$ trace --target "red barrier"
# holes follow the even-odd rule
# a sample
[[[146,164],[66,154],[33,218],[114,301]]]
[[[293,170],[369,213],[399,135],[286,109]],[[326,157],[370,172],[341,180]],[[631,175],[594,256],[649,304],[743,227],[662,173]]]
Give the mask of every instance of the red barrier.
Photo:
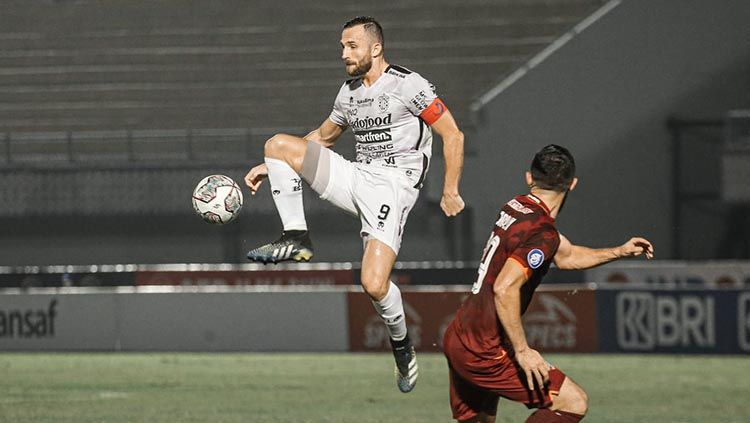
[[[459,292],[402,292],[406,316],[407,325],[412,341],[417,349],[423,351],[440,351],[443,332],[450,322],[463,299],[469,293]],[[383,322],[375,312],[372,303],[365,293],[348,293],[348,307],[350,351],[390,351],[387,332]]]
[[[136,274],[135,285],[177,285],[181,286],[208,285],[317,285],[321,286],[332,285],[347,285],[353,283],[353,270],[296,270],[292,271],[278,270],[269,270],[267,271],[154,271],[143,271]]]
[[[524,325],[529,343],[544,352],[595,352],[598,347],[595,296],[593,290],[559,291],[538,292],[524,317]],[[416,348],[422,351],[441,351],[442,337],[445,329],[452,319],[464,298],[470,293],[466,292],[402,292],[409,333]],[[388,334],[382,321],[376,313],[368,297],[363,293],[348,293],[349,340],[351,351],[389,351]]]
[[[537,292],[523,318],[524,327],[528,343],[534,348],[544,352],[594,352],[598,350],[597,325],[597,316],[595,292],[591,290],[575,290],[571,291],[557,291]]]

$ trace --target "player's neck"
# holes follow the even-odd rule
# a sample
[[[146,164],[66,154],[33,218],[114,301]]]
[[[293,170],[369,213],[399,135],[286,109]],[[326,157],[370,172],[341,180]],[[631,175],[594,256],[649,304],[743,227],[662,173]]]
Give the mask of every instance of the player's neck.
[[[364,75],[362,80],[364,84],[369,87],[373,85],[383,74],[389,65],[384,59],[380,58],[381,59],[374,59],[371,67],[369,71]]]
[[[551,190],[547,190],[536,188],[531,188],[531,194],[536,197],[543,202],[545,206],[549,209],[550,216],[554,219],[556,218],[560,210],[561,206],[564,201],[566,193],[563,193]]]

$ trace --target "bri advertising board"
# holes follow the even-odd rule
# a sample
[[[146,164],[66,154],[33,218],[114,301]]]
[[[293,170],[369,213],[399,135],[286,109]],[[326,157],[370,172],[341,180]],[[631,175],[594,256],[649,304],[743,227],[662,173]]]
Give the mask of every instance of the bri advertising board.
[[[585,281],[611,285],[626,288],[630,287],[641,288],[674,288],[689,289],[712,288],[725,288],[750,289],[750,261],[718,261],[696,262],[674,261],[654,261],[652,262],[627,262],[610,264],[585,271]]]
[[[600,344],[599,351],[606,352],[708,353],[740,354],[750,353],[750,291],[744,290],[629,290],[601,290],[597,292],[597,304],[600,311],[598,320]]]

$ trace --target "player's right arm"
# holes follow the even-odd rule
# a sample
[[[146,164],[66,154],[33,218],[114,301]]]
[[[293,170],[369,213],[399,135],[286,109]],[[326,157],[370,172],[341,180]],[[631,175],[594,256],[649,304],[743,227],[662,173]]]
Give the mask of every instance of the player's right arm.
[[[554,258],[554,261],[557,267],[564,270],[580,270],[595,267],[616,260],[623,258],[644,255],[649,259],[653,258],[654,251],[653,246],[648,240],[640,237],[636,237],[632,238],[625,243],[616,247],[595,249],[573,244],[564,236],[560,233],[560,244]]]
[[[303,137],[305,140],[315,142],[327,148],[331,148],[346,128],[346,126],[341,126],[334,122],[330,119],[326,119],[320,126]]]
[[[315,142],[327,148],[331,148],[346,128],[341,126],[329,119],[327,119],[316,129],[307,134],[303,139],[308,141]],[[267,177],[268,173],[267,167],[265,163],[261,163],[251,169],[245,177],[246,184],[250,189],[252,195],[255,195],[262,181]]]
[[[539,352],[529,347],[521,321],[521,288],[527,281],[532,271],[513,258],[506,260],[493,285],[494,299],[497,314],[506,334],[512,345],[515,352],[515,358],[518,363],[525,373],[529,387],[533,388],[535,379],[540,388],[549,380],[550,365],[544,360]]]

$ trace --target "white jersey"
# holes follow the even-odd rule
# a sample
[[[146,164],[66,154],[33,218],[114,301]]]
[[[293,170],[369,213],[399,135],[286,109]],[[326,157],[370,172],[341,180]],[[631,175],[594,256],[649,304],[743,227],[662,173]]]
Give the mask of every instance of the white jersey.
[[[438,106],[441,114],[445,107],[438,99],[433,85],[421,76],[402,67],[391,65],[373,85],[368,87],[363,83],[361,78],[352,79],[343,84],[335,100],[330,120],[341,127],[351,127],[356,141],[356,161],[363,163],[405,170],[408,175],[420,175],[417,186],[422,184],[431,157],[432,133],[430,126],[435,120],[425,117],[425,111],[432,106]]]

